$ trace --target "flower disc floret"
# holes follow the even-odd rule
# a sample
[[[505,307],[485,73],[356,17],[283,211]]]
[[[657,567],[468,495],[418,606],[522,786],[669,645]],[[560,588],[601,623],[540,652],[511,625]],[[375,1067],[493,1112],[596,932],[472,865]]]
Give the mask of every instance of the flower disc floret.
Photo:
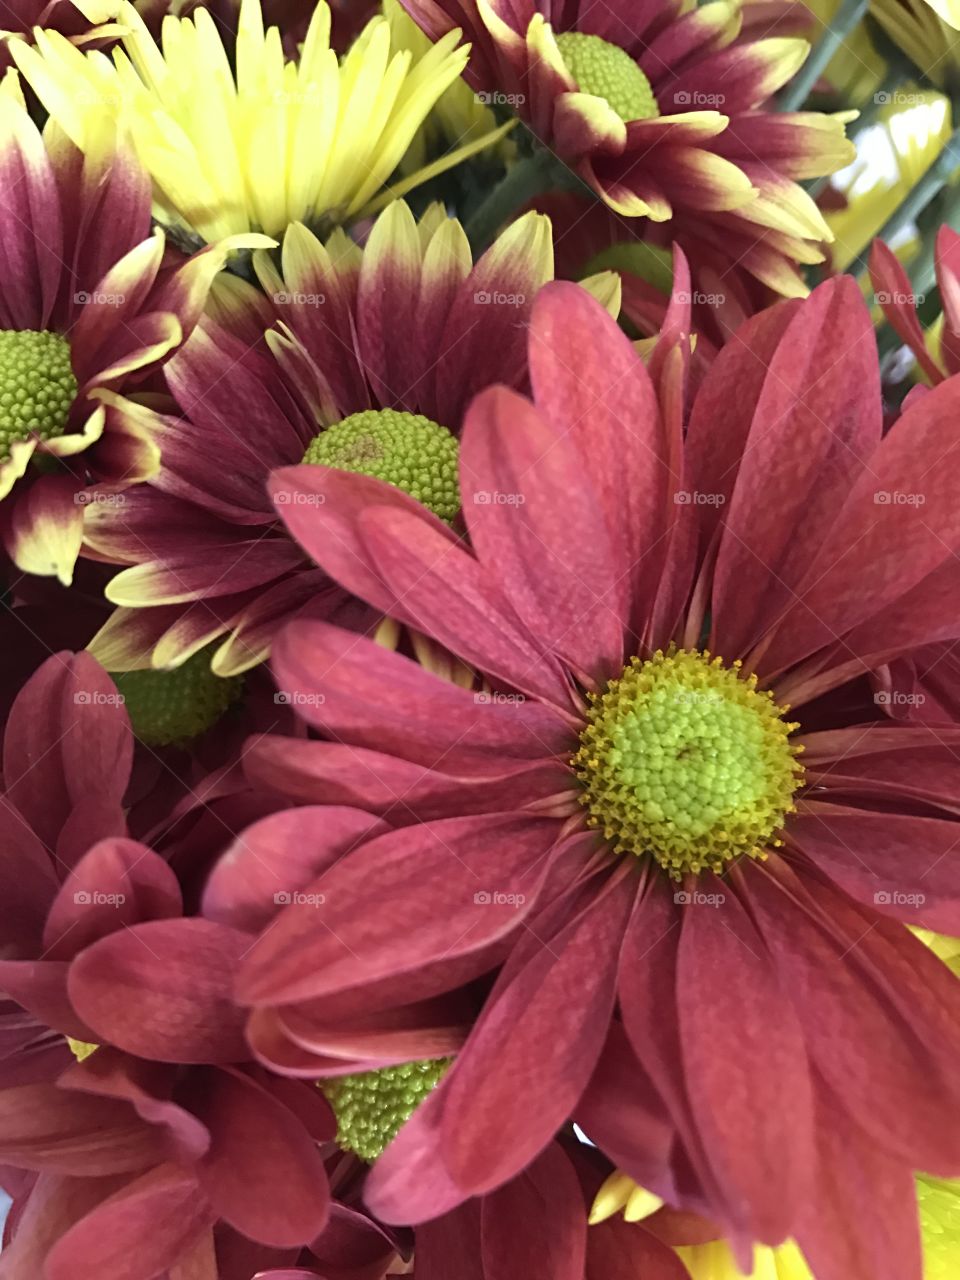
[[[633,58],[623,49],[595,35],[573,32],[557,35],[557,44],[567,67],[582,93],[604,98],[625,123],[660,116],[659,108],[648,78]]]
[[[443,1059],[418,1061],[323,1081],[321,1086],[333,1108],[338,1122],[337,1141],[341,1148],[351,1151],[368,1161],[373,1161],[379,1156],[417,1107],[439,1082],[451,1060]]]
[[[0,460],[8,460],[13,443],[35,437],[45,441],[61,436],[66,429],[70,409],[77,392],[77,382],[72,370],[70,348],[67,340],[57,333],[31,330],[0,330]]]
[[[764,858],[770,845],[780,845],[777,835],[786,814],[794,810],[793,798],[803,774],[791,736],[798,724],[787,722],[769,691],[758,690],[756,676],[742,677],[739,661],[731,666],[705,652],[672,649],[643,660],[637,658],[599,694],[594,694],[572,765],[583,788],[579,798],[587,812],[588,824],[600,830],[616,851],[652,857],[675,878],[707,870],[717,872],[739,856]]]

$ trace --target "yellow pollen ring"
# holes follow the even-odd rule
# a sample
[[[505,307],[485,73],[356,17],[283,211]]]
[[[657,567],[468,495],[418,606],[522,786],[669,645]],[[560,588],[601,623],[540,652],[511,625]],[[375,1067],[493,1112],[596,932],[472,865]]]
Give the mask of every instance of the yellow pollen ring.
[[[719,872],[732,860],[744,855],[761,859],[783,842],[776,836],[787,814],[796,810],[792,799],[804,776],[791,735],[800,725],[785,720],[770,691],[758,689],[756,675],[742,676],[739,660],[728,666],[708,652],[671,648],[646,660],[636,657],[600,694],[590,694],[587,721],[571,763],[582,788],[579,799],[586,810],[586,824],[600,831],[616,852],[653,857],[674,879],[707,870]]]

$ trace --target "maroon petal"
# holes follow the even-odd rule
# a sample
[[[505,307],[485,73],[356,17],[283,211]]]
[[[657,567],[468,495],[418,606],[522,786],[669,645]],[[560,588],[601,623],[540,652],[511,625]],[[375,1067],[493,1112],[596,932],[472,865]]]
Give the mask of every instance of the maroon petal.
[[[481,756],[535,759],[570,747],[570,730],[550,708],[519,698],[494,698],[469,691],[430,673],[418,664],[363,637],[324,623],[303,621],[291,624],[275,642],[273,664],[278,683],[303,717],[332,737],[432,766],[444,763],[451,768]]]
[[[960,832],[957,822],[910,814],[879,812],[807,801],[790,824],[790,840],[823,872],[852,897],[883,914],[952,935],[960,935],[960,856],[956,850]]]
[[[619,876],[577,917],[555,936],[538,946],[533,958],[501,989],[495,988],[469,1039],[443,1084],[442,1155],[455,1181],[474,1194],[493,1189],[524,1168],[545,1146],[571,1113],[589,1080],[604,1041],[614,1002],[617,959],[635,887],[630,876]]]
[[[629,1223],[618,1216],[591,1227],[588,1234],[587,1262],[585,1280],[636,1280],[639,1276],[646,1280],[690,1280],[689,1272],[673,1249],[662,1243],[638,1223]]]
[[[960,1141],[955,1126],[944,1125],[943,1116],[955,1113],[960,1101],[955,1063],[960,1055],[960,980],[903,927],[857,907],[838,892],[811,879],[778,883],[766,870],[749,867],[743,872],[754,915],[786,988],[791,991],[811,1059],[850,1116],[876,1144],[913,1167],[949,1177],[960,1164]]]
[[[416,1265],[424,1280],[487,1280],[487,1273],[480,1251],[480,1202],[469,1202],[433,1220],[422,1224],[416,1230]]]
[[[960,542],[960,472],[951,462],[960,448],[955,429],[960,400],[960,381],[950,378],[910,406],[878,446],[846,497],[802,584],[797,586],[795,603],[783,613],[762,654],[761,674],[773,674],[799,661],[871,618],[876,622],[928,576],[953,559]]]
[[[337,863],[308,888],[314,900],[289,905],[248,954],[238,979],[238,999],[249,1004],[290,1003],[367,985],[379,979],[421,969],[432,962],[474,952],[520,927],[525,914],[531,909],[557,826],[555,821],[510,815],[456,819],[394,831],[373,839]],[[405,923],[397,930],[398,912]]]
[[[234,1072],[215,1069],[194,1074],[194,1084],[187,1095],[189,1106],[208,1129],[211,1139],[210,1149],[195,1168],[198,1180],[214,1211],[238,1230],[255,1240],[280,1247],[306,1244],[322,1231],[329,1212],[329,1191],[323,1162],[316,1144],[292,1112],[249,1078]]]
[[[255,740],[244,756],[244,773],[254,785],[266,787],[301,803],[321,803],[356,806],[398,825],[408,825],[412,820],[427,821],[472,813],[490,813],[518,809],[570,792],[569,769],[560,760],[504,762],[498,769],[496,759],[476,760],[456,771],[431,769],[388,754],[333,743],[287,739],[272,734]]]
[[[684,907],[677,966],[677,996],[685,1080],[696,1107],[699,1131],[714,1172],[744,1216],[736,1225],[743,1234],[772,1245],[790,1235],[799,1208],[806,1200],[813,1174],[813,1116],[811,1086],[803,1036],[787,992],[779,981],[766,948],[743,907],[718,878],[701,878],[703,892],[720,900]]]
[[[93,1176],[141,1169],[164,1158],[163,1132],[139,1118],[133,1108],[122,1101],[80,1093],[51,1084],[28,1084],[0,1091],[0,1160],[31,1170],[52,1169],[62,1173]]]
[[[4,740],[3,774],[8,796],[48,847],[55,848],[59,832],[73,807],[93,794],[105,801],[120,801],[129,780],[133,741],[126,713],[109,676],[90,655],[63,652],[48,659],[27,682],[11,708]]]
[[[213,1215],[204,1198],[199,1194],[194,1177],[172,1165],[161,1165],[113,1194],[63,1235],[47,1256],[45,1280],[76,1280],[77,1275],[95,1276],[100,1280],[146,1280],[166,1271],[195,1245],[196,1241],[211,1224]]]
[[[2,943],[4,957],[16,957],[38,954],[46,914],[59,886],[52,860],[23,817],[0,796],[0,882],[4,904]]]
[[[870,253],[869,269],[875,297],[892,329],[914,354],[927,378],[935,385],[943,376],[928,350],[923,329],[916,313],[913,289],[909,277],[895,255],[882,240],[874,240]]]
[[[384,824],[368,813],[329,805],[296,809],[271,815],[253,824],[227,849],[213,869],[204,891],[204,915],[221,923],[255,933],[314,880],[356,844],[387,829]]]
[[[537,408],[556,429],[573,434],[600,511],[605,514],[617,553],[616,572],[630,574],[637,608],[647,608],[663,564],[662,533],[678,477],[675,472],[679,442],[666,440],[654,390],[643,364],[631,344],[602,306],[577,285],[560,282],[546,286],[537,297],[530,332],[530,367]]]
[[[765,385],[772,360],[799,303],[782,303],[751,318],[738,330],[736,339],[722,347],[706,376],[694,400],[687,435],[685,451],[690,483],[699,491],[716,495],[716,503],[703,504],[700,512],[701,548],[706,548],[730,501],[759,399]]]
[[[73,1062],[59,1080],[61,1086],[75,1091],[128,1102],[144,1121],[164,1131],[167,1157],[181,1163],[193,1163],[203,1155],[209,1146],[209,1135],[197,1118],[169,1098],[176,1076],[176,1068],[143,1060],[103,1045],[81,1062]]]
[[[202,918],[171,921],[153,921],[107,936],[79,955],[72,965],[69,978],[69,993],[78,1012],[104,1040],[137,1055],[165,1062],[195,1063],[244,1061],[249,1057],[242,1033],[244,1013],[231,1000],[232,983],[240,960],[251,944],[248,935]]]
[[[99,1178],[88,1176],[68,1177],[51,1174],[41,1174],[24,1198],[12,1208],[8,1217],[0,1262],[0,1277],[4,1280],[33,1280],[37,1277],[45,1277],[44,1268],[48,1251],[68,1229],[92,1210],[124,1181],[122,1174]]]
[[[54,305],[63,267],[61,212],[53,170],[40,133],[23,107],[6,94],[1,108],[5,143],[0,153],[0,285],[0,329],[45,329]]]
[[[666,1199],[677,1192],[669,1171],[675,1133],[664,1105],[644,1068],[632,1050],[621,1024],[613,1023],[594,1073],[574,1112],[574,1118],[587,1137],[613,1161],[639,1183]]]
[[[12,961],[0,960],[0,989],[24,1009],[28,1011],[44,1026],[83,1042],[94,1042],[97,1038],[75,1011],[67,992],[68,963],[64,961],[41,960],[35,961]]]
[[[802,1206],[795,1233],[797,1242],[817,1280],[851,1280],[860,1276],[874,1280],[920,1280],[923,1270],[914,1178],[909,1168],[891,1160],[852,1123],[828,1088],[818,1090],[819,1113],[817,1127],[819,1166],[806,1203]]]
[[[623,635],[627,621],[629,565],[617,562],[602,505],[584,473],[586,464],[567,430],[546,422],[524,398],[503,388],[492,388],[478,397],[468,412],[459,459],[465,517],[477,557],[485,568],[498,575],[505,591],[533,634],[588,678],[600,683],[621,670],[623,663]]]
[[[144,920],[179,916],[182,911],[182,899],[177,878],[164,860],[145,846],[128,839],[101,840],[72,868],[51,908],[44,932],[45,957],[53,960],[70,959],[99,938]]]
[[[552,1143],[541,1156],[511,1182],[481,1200],[481,1248],[485,1276],[535,1276],[539,1270],[553,1280],[583,1280],[587,1243],[587,1209],[574,1167],[558,1144]]]
[[[768,622],[792,597],[792,593],[808,571],[819,531],[825,531],[880,440],[882,423],[878,365],[872,323],[856,283],[845,276],[820,286],[794,314],[771,361],[746,440],[733,492],[722,513],[722,533],[714,576],[712,650],[724,654],[742,654],[759,639]],[[805,529],[805,537],[796,537],[797,527]]]

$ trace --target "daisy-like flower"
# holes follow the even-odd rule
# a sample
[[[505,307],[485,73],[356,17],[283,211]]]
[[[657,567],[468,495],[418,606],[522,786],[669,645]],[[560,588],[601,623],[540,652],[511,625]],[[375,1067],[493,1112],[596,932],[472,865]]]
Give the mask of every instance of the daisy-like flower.
[[[284,240],[280,271],[264,254],[255,262],[273,306],[250,292],[252,338],[205,320],[166,377],[184,417],[160,416],[128,403],[129,418],[162,441],[162,466],[155,481],[129,492],[122,507],[90,506],[86,539],[98,556],[131,566],[111,580],[108,597],[121,607],[91,646],[109,670],[172,665],[221,636],[212,666],[226,676],[261,662],[279,625],[307,603],[330,614],[350,599],[289,538],[270,500],[266,485],[272,469],[306,460],[382,477],[423,499],[445,520],[458,515],[457,437],[472,394],[496,380],[520,387],[526,382],[526,324],[537,289],[553,276],[549,220],[532,213],[517,222],[474,264],[461,226],[434,205],[417,224],[405,203],[396,203],[379,217],[363,251],[339,231],[324,245],[302,225],[290,228]],[[276,321],[260,351],[249,349],[257,333]]]
[[[674,323],[646,369],[612,319],[576,285],[555,282],[540,292],[529,333],[533,403],[506,388],[484,391],[467,412],[459,465],[469,545],[412,499],[370,477],[298,467],[271,481],[286,523],[318,565],[374,607],[437,641],[487,679],[477,693],[440,680],[405,657],[321,621],[294,621],[273,646],[277,681],[326,741],[262,739],[247,756],[250,777],[301,802],[357,805],[398,825],[336,860],[309,887],[322,906],[288,906],[243,960],[236,997],[295,1026],[297,1043],[321,1047],[347,1009],[387,1028],[396,1006],[458,990],[485,974],[482,1008],[448,1072],[371,1169],[365,1196],[387,1221],[424,1221],[517,1176],[571,1117],[612,1161],[666,1202],[713,1220],[745,1262],[753,1245],[795,1238],[819,1280],[920,1280],[913,1170],[954,1177],[960,1165],[959,982],[904,924],[959,931],[960,901],[955,800],[958,729],[880,724],[872,702],[852,728],[846,686],[884,661],[960,631],[951,602],[960,562],[959,383],[952,379],[925,395],[883,436],[878,364],[870,318],[855,284],[845,278],[751,321],[712,363],[684,423],[682,374],[689,343]]]
[[[767,114],[762,108],[801,65],[810,46],[798,37],[740,38],[743,14],[739,0],[718,0],[687,11],[675,0],[663,0],[641,7],[627,0],[610,5],[500,0],[405,0],[405,8],[433,39],[462,24],[474,46],[465,76],[492,101],[515,108],[540,143],[573,168],[613,210],[629,217],[646,217],[660,223],[687,212],[716,228],[716,234],[763,242],[792,261],[803,261],[813,245],[831,237],[818,209],[796,181],[837,170],[854,158],[840,119],[809,113]]]
[[[938,230],[935,246],[935,262],[936,280],[942,308],[941,315],[929,333],[925,333],[917,315],[918,298],[908,275],[891,249],[882,240],[874,242],[870,258],[870,272],[876,300],[893,330],[914,355],[924,380],[935,385],[960,371],[960,235],[944,225]]]
[[[105,120],[84,155],[51,123],[42,135],[29,118],[11,72],[0,93],[0,234],[6,257],[0,287],[0,521],[6,552],[22,571],[70,580],[82,537],[85,483],[92,479],[113,487],[140,481],[156,470],[160,458],[155,442],[139,427],[123,420],[110,407],[110,396],[120,389],[132,389],[174,352],[189,335],[203,307],[211,283],[233,246],[273,243],[260,235],[229,240],[163,270],[164,236],[150,233],[149,179],[127,148],[117,144],[111,123]]]
[[[340,63],[330,44],[331,13],[325,0],[317,4],[297,62],[285,61],[278,28],[264,29],[260,0],[243,0],[239,14],[234,70],[211,15],[201,7],[190,18],[165,17],[159,48],[132,4],[124,3],[118,19],[129,31],[111,61],[101,53],[82,54],[61,36],[37,31],[37,49],[25,45],[14,50],[17,64],[49,111],[81,150],[86,150],[104,115],[117,117],[129,131],[138,156],[153,180],[158,215],[209,242],[254,228],[273,236],[295,221],[329,224],[363,216],[393,173],[430,109],[463,70],[468,52],[453,31],[417,61],[406,51],[393,51],[388,20],[374,16]],[[497,130],[403,180],[404,190],[468,156],[499,136]]]

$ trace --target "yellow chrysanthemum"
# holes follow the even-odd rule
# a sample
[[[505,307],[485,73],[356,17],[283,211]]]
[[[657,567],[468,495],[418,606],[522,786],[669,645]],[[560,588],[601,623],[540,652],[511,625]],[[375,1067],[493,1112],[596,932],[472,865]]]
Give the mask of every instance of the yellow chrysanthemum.
[[[843,271],[861,254],[942,152],[953,131],[950,102],[940,93],[906,88],[890,94],[891,101],[883,106],[875,125],[860,136],[858,160],[833,178],[833,183],[847,198],[846,208],[827,213],[826,220],[833,234],[832,263],[836,270]]]
[[[491,108],[483,102],[483,96],[470,87],[463,78],[458,78],[443,93],[417,132],[400,166],[401,173],[413,172],[452,146],[457,146],[486,137],[496,128],[496,118]],[[393,47],[409,51],[414,58],[424,57],[431,47],[431,42],[406,13],[398,0],[384,0],[383,11],[390,26]],[[503,153],[501,159],[508,160],[515,152],[515,145],[507,138],[496,151]]]
[[[894,46],[905,54],[922,75],[937,87],[948,91],[956,89],[960,83],[960,20],[960,3],[956,0],[871,0],[870,12]]]
[[[188,18],[165,17],[160,49],[131,3],[123,3],[119,19],[129,31],[111,58],[100,52],[83,54],[58,33],[36,31],[36,49],[24,44],[13,50],[19,67],[53,117],[82,151],[104,113],[116,115],[128,129],[139,157],[153,179],[157,216],[211,241],[254,229],[277,235],[295,220],[321,226],[361,217],[373,207],[430,110],[463,71],[469,51],[454,30],[419,57],[393,47],[389,22],[381,15],[371,20],[341,61],[330,46],[331,14],[326,0],[317,5],[297,61],[285,61],[278,28],[264,30],[260,0],[242,0],[233,70],[211,15],[201,8]],[[472,154],[500,136],[496,129],[404,180],[395,195]]]
[[[925,1280],[955,1280],[960,1273],[960,1180],[950,1181],[921,1177],[916,1181],[923,1243]],[[748,1274],[740,1270],[726,1241],[718,1240],[703,1244],[676,1248],[692,1280],[816,1280],[799,1249],[793,1240],[775,1248],[757,1246],[754,1251],[753,1268]],[[606,1179],[596,1196],[590,1215],[590,1224],[596,1224],[622,1211],[626,1222],[640,1221],[657,1211],[663,1202],[619,1170]],[[960,944],[948,939],[939,939],[943,943]]]

